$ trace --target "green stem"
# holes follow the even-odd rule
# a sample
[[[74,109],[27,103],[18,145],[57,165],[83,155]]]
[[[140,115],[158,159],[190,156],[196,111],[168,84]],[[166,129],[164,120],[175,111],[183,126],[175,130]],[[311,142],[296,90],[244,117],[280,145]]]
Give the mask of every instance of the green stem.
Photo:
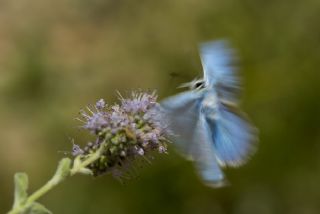
[[[92,163],[93,163],[100,157],[103,146],[101,146],[99,150],[98,150],[88,158],[86,159],[78,165],[73,167],[70,172],[70,176],[72,176],[80,172],[85,168]]]
[[[29,204],[37,200],[38,199],[54,187],[56,186],[64,180],[65,179],[61,177],[63,176],[53,176],[45,185],[28,197],[26,203]]]
[[[85,168],[89,165],[95,162],[100,156],[103,149],[103,145],[101,145],[99,149],[100,150],[98,150],[83,161],[82,161],[78,164],[74,164],[71,170],[68,170],[68,174],[60,173],[59,172],[59,166],[55,175],[43,186],[27,198],[26,201],[18,206],[11,208],[13,209],[8,212],[8,214],[19,214],[21,213],[28,208],[41,197],[63,181],[64,181],[66,177],[74,176],[74,175],[82,172],[87,169]]]
[[[54,176],[43,186],[38,190],[28,197],[26,201],[23,205],[18,206],[7,213],[10,214],[19,214],[30,206],[31,206],[31,204],[44,195],[50,190],[57,185],[63,181],[65,179],[60,179],[56,176]]]

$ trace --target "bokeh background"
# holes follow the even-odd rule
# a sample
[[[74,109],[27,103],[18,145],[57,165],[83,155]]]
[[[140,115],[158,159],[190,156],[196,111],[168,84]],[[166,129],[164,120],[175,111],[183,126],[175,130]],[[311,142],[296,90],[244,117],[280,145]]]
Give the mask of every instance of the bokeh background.
[[[246,166],[238,169],[227,169],[226,173],[232,185],[222,189],[213,189],[205,187],[195,173],[192,164],[183,159],[171,146],[169,155],[157,158],[152,165],[141,169],[139,179],[132,179],[124,186],[110,176],[94,179],[90,177],[78,176],[71,178],[40,200],[55,213],[101,213],[124,214],[159,213],[268,214],[272,213],[309,214],[320,214],[320,77],[319,73],[320,51],[320,0],[268,0],[224,0],[165,0],[159,1],[133,0],[0,0],[0,213],[5,213],[11,206],[13,194],[13,174],[18,171],[26,171],[30,177],[30,192],[39,187],[54,173],[57,161],[64,156],[63,152],[71,149],[70,137],[80,144],[85,142],[91,137],[78,130],[79,123],[74,120],[81,108],[103,97],[110,103],[116,102],[116,89],[124,93],[133,89],[157,89],[160,99],[178,92],[177,85],[202,75],[197,46],[199,42],[226,37],[238,50],[241,61],[241,72],[244,88],[241,105],[260,130],[260,143],[258,152]]]

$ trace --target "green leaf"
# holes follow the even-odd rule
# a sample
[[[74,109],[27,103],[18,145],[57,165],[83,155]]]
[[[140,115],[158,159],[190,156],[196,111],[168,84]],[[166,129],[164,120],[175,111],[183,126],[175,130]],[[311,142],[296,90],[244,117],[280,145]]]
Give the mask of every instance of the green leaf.
[[[93,175],[93,171],[87,168],[81,168],[79,171],[79,173],[86,175]]]
[[[63,180],[68,176],[70,175],[70,171],[71,163],[72,162],[71,159],[67,158],[62,159],[59,163],[59,164],[55,174],[53,178],[54,181],[58,183],[62,180]]]
[[[77,156],[74,161],[73,166],[74,169],[78,169],[79,167],[80,169],[79,170],[79,173],[86,175],[93,175],[93,173],[90,169],[86,168],[85,167],[81,168],[80,167],[81,163],[82,163],[81,158],[81,156]]]
[[[24,211],[23,214],[52,214],[52,212],[50,211],[45,207],[41,204],[37,202],[35,202],[31,204],[31,206]]]
[[[14,177],[15,188],[14,197],[14,204],[13,206],[14,208],[19,206],[25,202],[28,196],[27,192],[28,186],[28,175],[25,173],[16,173]]]
[[[75,159],[73,164],[73,168],[78,168],[80,166],[81,162],[81,156],[77,156]]]

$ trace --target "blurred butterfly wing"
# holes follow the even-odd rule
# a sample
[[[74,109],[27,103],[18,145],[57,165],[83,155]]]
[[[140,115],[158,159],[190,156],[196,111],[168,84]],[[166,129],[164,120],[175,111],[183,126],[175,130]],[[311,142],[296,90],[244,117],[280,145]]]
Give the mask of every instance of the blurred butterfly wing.
[[[237,167],[245,163],[255,150],[256,149],[257,135],[257,130],[246,120],[244,115],[234,107],[224,103],[220,103],[216,112],[215,115],[206,115],[206,119],[211,130],[212,137],[214,144],[215,152],[220,165],[225,166]]]
[[[169,124],[169,131],[173,133],[169,138],[181,149],[183,153],[190,156],[192,143],[192,142],[189,140],[193,138],[193,131],[197,123],[199,116],[199,104],[202,97],[202,94],[196,91],[190,91],[182,93],[175,96],[170,97],[161,102],[161,105],[164,111],[166,116],[166,120],[168,120]]]
[[[193,145],[192,154],[194,160],[198,169],[200,175],[206,184],[213,187],[219,187],[223,186],[227,183],[224,175],[219,165],[215,155],[215,151],[214,147],[213,142],[210,135],[211,133],[206,120],[203,115],[201,115],[193,131],[193,138],[189,139]]]
[[[217,160],[214,154],[214,147],[209,128],[203,115],[200,114],[199,106],[203,97],[203,93],[199,91],[188,91],[169,98],[161,102],[161,105],[164,110],[169,121],[169,128],[174,134],[171,138],[174,143],[182,150],[182,152],[192,158],[195,162],[200,175],[206,183],[211,186],[218,187],[224,185],[224,175],[218,164]]]
[[[234,50],[230,48],[228,42],[223,40],[218,41],[203,43],[200,46],[200,52],[202,64],[204,72],[204,78],[206,87],[214,87],[217,93],[220,98],[230,102],[237,102],[237,97],[240,88],[239,79],[236,73],[236,69],[233,64],[235,60],[235,55]]]

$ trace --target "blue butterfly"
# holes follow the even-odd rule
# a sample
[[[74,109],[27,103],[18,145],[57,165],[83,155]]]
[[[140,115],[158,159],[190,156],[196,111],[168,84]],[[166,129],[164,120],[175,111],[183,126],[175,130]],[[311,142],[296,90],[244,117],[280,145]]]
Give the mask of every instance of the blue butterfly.
[[[195,162],[198,170],[205,183],[214,187],[220,187],[227,183],[221,167],[236,167],[244,164],[255,150],[256,135],[257,131],[248,121],[243,113],[238,108],[238,102],[237,96],[241,88],[239,79],[236,73],[236,69],[232,64],[235,59],[235,55],[234,50],[230,48],[228,42],[221,40],[222,41],[208,42],[200,45],[201,61],[203,66],[204,74],[203,79],[193,81],[181,86],[190,88],[190,90],[168,98],[164,100],[161,104],[167,116],[169,123],[169,127],[173,134],[171,140],[189,157]]]

